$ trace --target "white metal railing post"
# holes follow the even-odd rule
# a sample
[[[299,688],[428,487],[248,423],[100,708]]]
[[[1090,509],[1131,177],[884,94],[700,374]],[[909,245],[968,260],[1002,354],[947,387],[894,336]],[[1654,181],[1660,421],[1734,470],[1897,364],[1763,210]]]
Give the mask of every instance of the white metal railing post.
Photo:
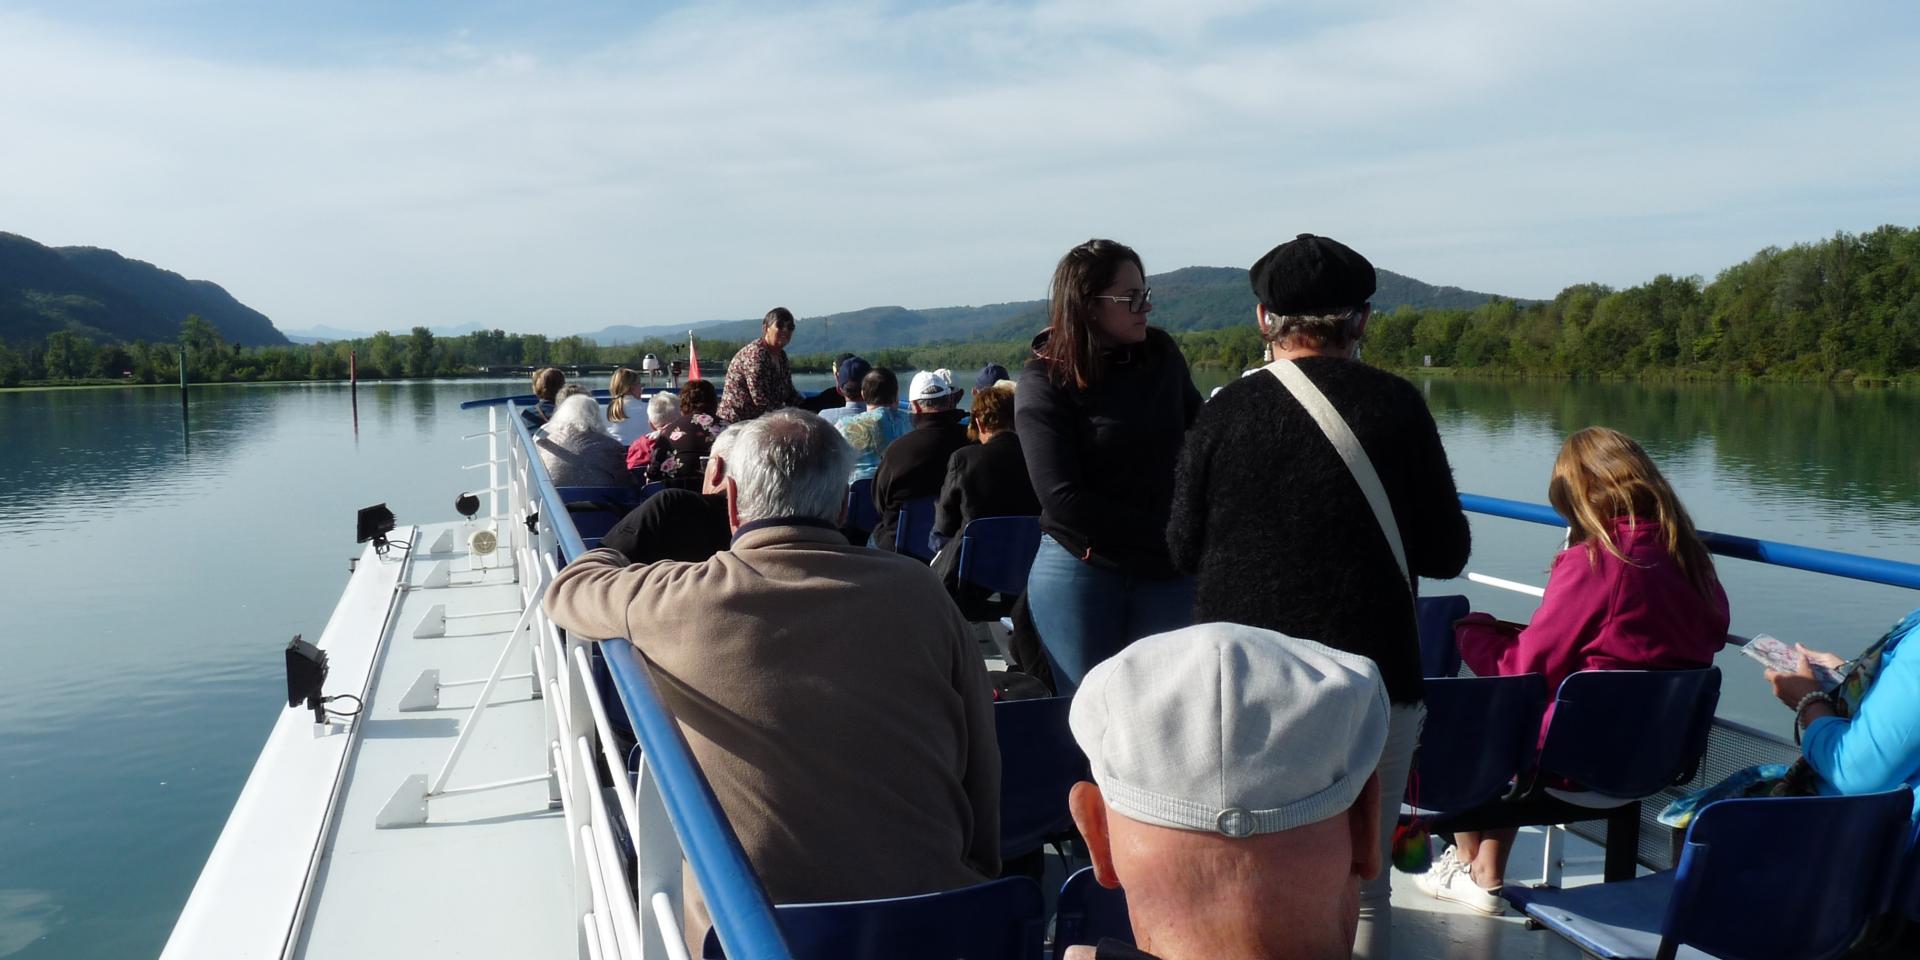
[[[632,835],[636,864],[636,892],[640,902],[653,905],[653,909],[642,911],[640,917],[644,948],[649,956],[665,956],[682,960],[686,954],[682,929],[684,897],[682,867],[684,856],[677,836],[671,828],[664,801],[650,767],[643,756],[635,793],[636,818],[642,827]],[[669,908],[663,911],[658,903],[663,897]]]
[[[503,498],[501,488],[504,483],[504,475],[500,455],[500,405],[488,406],[488,453],[489,513],[493,523],[493,529],[497,537],[501,529]]]

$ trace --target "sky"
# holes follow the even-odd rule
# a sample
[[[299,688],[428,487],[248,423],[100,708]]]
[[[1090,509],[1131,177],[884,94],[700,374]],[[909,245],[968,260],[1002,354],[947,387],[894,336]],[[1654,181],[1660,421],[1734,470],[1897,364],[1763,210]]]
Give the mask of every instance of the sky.
[[[480,324],[549,334],[751,317],[783,304],[805,317],[877,305],[924,307],[1041,299],[1054,263],[1071,245],[1099,235],[1134,245],[1152,273],[1190,265],[1243,266],[1300,231],[1338,237],[1384,268],[1433,283],[1522,297],[1550,297],[1571,283],[1639,284],[1660,273],[1712,275],[1758,250],[1920,219],[1920,4],[1897,2],[1295,2],[1100,0],[959,3],[345,2],[293,4],[203,0],[0,0],[0,228],[52,245],[97,245],[220,285],[288,331],[323,325],[353,330]]]

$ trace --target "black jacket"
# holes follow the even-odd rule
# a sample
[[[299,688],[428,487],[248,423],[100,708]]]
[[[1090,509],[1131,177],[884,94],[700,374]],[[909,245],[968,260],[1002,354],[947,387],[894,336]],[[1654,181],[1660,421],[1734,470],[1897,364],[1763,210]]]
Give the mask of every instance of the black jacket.
[[[873,496],[880,518],[874,534],[874,542],[881,550],[895,551],[899,513],[907,501],[923,497],[934,497],[940,493],[950,455],[969,443],[960,410],[913,414],[913,429],[887,446],[874,477]]]
[[[1034,516],[1040,514],[1040,505],[1029,478],[1020,441],[1013,431],[995,433],[986,443],[968,445],[953,452],[948,460],[946,476],[937,501],[934,530],[944,538],[956,538],[966,522],[979,517],[1008,516]]]
[[[1155,579],[1176,576],[1167,551],[1166,532],[1174,489],[1173,474],[1186,430],[1202,404],[1176,342],[1165,332],[1149,326],[1145,342],[1103,352],[1097,382],[1085,390],[1053,380],[1048,362],[1037,356],[1023,366],[1016,394],[1016,424],[1032,486],[1042,506],[1041,529],[1077,556],[1101,566]],[[1048,337],[1044,332],[1032,342],[1037,353]]]
[[[1422,689],[1417,630],[1410,594],[1373,513],[1347,467],[1321,429],[1271,373],[1261,371],[1230,384],[1204,406],[1186,441],[1167,539],[1180,569],[1197,574],[1197,621],[1227,621],[1266,628],[1369,657],[1380,667],[1390,698],[1398,704],[1419,701]],[[1380,477],[1399,529],[1409,567],[1416,576],[1447,579],[1458,575],[1468,558],[1471,537],[1437,428],[1420,392],[1404,379],[1355,361],[1310,356],[1296,363],[1352,428]]]

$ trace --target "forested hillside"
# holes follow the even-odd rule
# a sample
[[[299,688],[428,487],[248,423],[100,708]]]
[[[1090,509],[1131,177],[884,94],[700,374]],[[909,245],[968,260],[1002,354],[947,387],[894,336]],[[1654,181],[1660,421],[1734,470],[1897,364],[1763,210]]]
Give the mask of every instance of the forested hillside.
[[[1438,367],[1496,375],[1650,378],[1813,380],[1843,382],[1920,381],[1920,229],[1889,226],[1788,248],[1767,248],[1709,280],[1664,275],[1625,290],[1580,283],[1539,304],[1492,298],[1471,306],[1392,306],[1394,276],[1385,274],[1364,349],[1368,362],[1395,368]],[[349,351],[357,351],[363,378],[461,375],[503,365],[638,363],[642,355],[685,356],[683,337],[604,347],[588,338],[509,334],[497,329],[448,338],[418,326],[408,333],[292,347],[245,348],[225,339],[212,323],[193,317],[179,335],[161,343],[98,344],[67,330],[13,348],[0,342],[0,385],[94,377],[166,383],[178,377],[176,338],[189,345],[189,376],[196,381],[345,378]],[[791,351],[795,369],[824,370],[835,353],[853,349],[878,365],[974,369],[989,360],[1015,366],[1028,357],[1027,339],[1043,322],[1036,303],[919,311],[883,307],[802,324]],[[1256,364],[1262,347],[1251,322],[1251,295],[1239,270],[1192,268],[1156,276],[1154,322],[1175,331],[1191,364],[1235,370]],[[707,362],[722,361],[758,330],[758,321],[709,327],[700,333],[700,351]],[[941,330],[997,314],[988,335],[963,342],[939,337]],[[872,348],[857,344],[886,330],[898,331],[908,345]],[[1420,285],[1419,294],[1482,298],[1479,294]],[[1224,327],[1193,329],[1218,317]]]
[[[264,315],[240,303],[217,284],[183,276],[108,250],[90,247],[48,247],[22,236],[0,231],[0,341],[35,342],[61,330],[95,341],[175,340],[187,316],[198,315],[210,322],[226,341],[251,346],[286,344],[286,340]]]

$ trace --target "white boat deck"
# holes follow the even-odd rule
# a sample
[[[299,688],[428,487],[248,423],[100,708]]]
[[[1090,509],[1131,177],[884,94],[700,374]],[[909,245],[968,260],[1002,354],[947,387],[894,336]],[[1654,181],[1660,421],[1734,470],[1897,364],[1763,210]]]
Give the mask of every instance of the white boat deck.
[[[1417,886],[1413,875],[1393,872],[1393,944],[1395,960],[1570,960],[1579,960],[1584,955],[1566,939],[1543,929],[1527,929],[1526,918],[1509,908],[1505,917],[1491,918],[1453,903],[1432,898]],[[1537,828],[1522,828],[1509,867],[1509,882],[1526,883],[1539,878],[1544,832]],[[1595,858],[1591,867],[1568,867],[1562,880],[1569,887],[1599,881],[1599,847],[1564,832],[1560,849],[1569,858]]]
[[[545,780],[430,800],[426,824],[377,828],[375,818],[407,777],[437,775],[480,692],[480,684],[441,689],[438,708],[401,711],[401,700],[424,670],[438,670],[442,684],[487,677],[517,620],[516,612],[462,619],[459,615],[520,609],[520,593],[507,570],[467,573],[464,523],[423,526],[415,542],[425,547],[444,530],[453,529],[461,550],[459,558],[416,555],[398,603],[361,726],[330,836],[326,838],[297,955],[310,958],[549,957],[572,955],[577,938],[569,850],[563,814],[551,806]],[[451,789],[540,774],[548,769],[544,714],[530,678],[500,681],[447,785]],[[443,636],[415,637],[416,626],[434,605],[444,605],[449,619]],[[439,559],[450,559],[450,586],[420,586]],[[527,674],[532,657],[524,643],[507,662],[505,675]]]

